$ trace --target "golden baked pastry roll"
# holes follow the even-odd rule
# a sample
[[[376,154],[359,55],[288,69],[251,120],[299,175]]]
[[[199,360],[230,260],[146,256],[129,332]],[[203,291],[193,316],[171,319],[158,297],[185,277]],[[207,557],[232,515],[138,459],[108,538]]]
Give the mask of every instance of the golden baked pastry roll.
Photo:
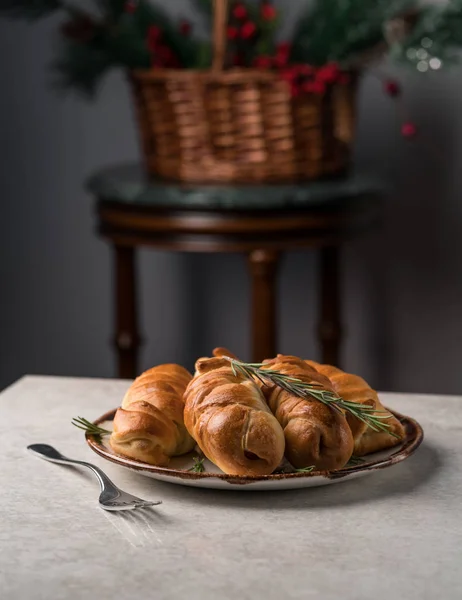
[[[303,468],[313,466],[320,470],[334,470],[343,468],[349,460],[353,452],[353,437],[344,413],[328,406],[313,398],[301,398],[275,385],[267,384],[263,390],[270,408],[283,428],[286,442],[286,457],[295,468]],[[317,384],[336,395],[330,381],[301,359],[291,356],[278,355],[275,359],[265,361],[263,369],[267,368],[281,372],[309,384]]]
[[[320,364],[313,361],[305,361],[311,366],[329,379],[333,387],[340,397],[347,401],[363,404],[375,407],[382,415],[387,414],[390,418],[384,419],[383,423],[389,425],[389,432],[375,431],[365,423],[351,414],[347,414],[347,419],[352,431],[354,439],[354,453],[357,457],[396,446],[405,438],[405,432],[403,426],[391,413],[384,408],[375,390],[370,387],[365,380],[358,376],[347,373],[333,366]]]
[[[284,453],[284,435],[280,425],[269,409],[259,388],[255,383],[239,374],[234,375],[230,363],[222,357],[197,360],[195,377],[189,384],[185,394],[185,423],[188,430],[206,457],[221,469],[225,474],[255,476],[271,474],[281,463]]]
[[[115,416],[113,424],[113,432],[110,438],[110,444],[114,451],[122,455],[157,466],[167,466],[171,457],[184,454],[191,451],[195,445],[184,424],[184,405],[183,394],[192,378],[191,374],[181,366],[173,364],[166,364],[157,366],[141,374],[129,388]]]
[[[226,348],[222,347],[216,347],[213,352],[213,356],[219,358],[223,357],[227,357],[232,359],[239,360],[237,356]]]

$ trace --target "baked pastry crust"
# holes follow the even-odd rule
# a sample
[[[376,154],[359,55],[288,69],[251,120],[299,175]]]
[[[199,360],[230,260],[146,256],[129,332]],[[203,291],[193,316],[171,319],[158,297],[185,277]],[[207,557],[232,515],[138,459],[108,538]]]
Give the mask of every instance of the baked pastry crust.
[[[187,429],[207,458],[227,474],[247,476],[251,475],[258,476],[270,474],[280,465],[284,455],[284,435],[280,425],[269,409],[260,389],[254,382],[234,373],[229,362],[221,357],[199,359],[196,364],[196,374],[185,392],[185,411],[184,416]]]
[[[191,451],[195,445],[184,424],[184,404],[183,395],[192,376],[187,370],[177,364],[163,364],[155,367],[141,374],[129,388],[114,418],[113,431],[109,442],[115,452],[134,459],[158,466],[168,466],[171,457],[184,454]]]
[[[383,421],[389,426],[389,432],[375,431],[366,424],[351,414],[347,414],[346,417],[352,431],[354,439],[354,452],[355,456],[361,456],[396,446],[405,438],[405,432],[403,426],[381,403],[376,391],[371,388],[364,379],[356,375],[347,373],[333,366],[321,364],[309,360],[305,362],[328,379],[339,396],[348,401],[375,407],[376,411],[382,411],[390,417]]]
[[[340,469],[346,465],[353,452],[353,435],[343,412],[327,406],[314,399],[298,397],[275,385],[268,385],[262,388],[270,408],[283,428],[286,442],[286,457],[295,468],[314,466],[320,470],[331,470]],[[336,394],[329,380],[300,358],[292,356],[278,355],[276,358],[264,361],[265,368],[273,369],[311,384],[319,384],[322,388]]]

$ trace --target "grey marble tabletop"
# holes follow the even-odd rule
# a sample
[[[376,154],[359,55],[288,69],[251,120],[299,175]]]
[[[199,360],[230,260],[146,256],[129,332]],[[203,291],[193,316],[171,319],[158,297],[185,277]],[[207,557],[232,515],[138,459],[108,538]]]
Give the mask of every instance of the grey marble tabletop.
[[[273,600],[295,599],[350,600],[459,600],[462,596],[462,397],[384,394],[385,404],[415,417],[425,427],[426,439],[414,457],[394,467],[360,479],[320,488],[272,493],[201,490],[161,483],[110,465],[91,452],[79,431],[70,426],[71,418],[78,415],[92,418],[118,405],[129,383],[123,381],[33,377],[25,377],[0,395],[0,449],[1,455],[0,596],[2,600],[154,599]],[[143,498],[162,499],[164,504],[150,511],[126,514],[108,514],[97,507],[98,485],[90,473],[41,461],[25,452],[28,443],[48,442],[69,456],[89,460],[102,466],[118,485]]]

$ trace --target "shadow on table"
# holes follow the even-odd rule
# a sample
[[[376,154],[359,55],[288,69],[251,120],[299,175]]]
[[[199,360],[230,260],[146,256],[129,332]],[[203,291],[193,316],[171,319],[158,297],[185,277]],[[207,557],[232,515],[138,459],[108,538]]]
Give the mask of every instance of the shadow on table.
[[[424,443],[415,456],[393,467],[376,472],[358,479],[315,488],[295,490],[253,492],[199,489],[195,488],[171,486],[171,484],[156,482],[156,494],[166,502],[171,494],[177,498],[180,490],[186,502],[200,505],[209,505],[250,509],[257,509],[277,506],[278,510],[304,508],[328,509],[333,507],[366,504],[382,499],[408,495],[429,483],[443,465],[442,453],[436,448]],[[146,494],[153,493],[147,482]]]

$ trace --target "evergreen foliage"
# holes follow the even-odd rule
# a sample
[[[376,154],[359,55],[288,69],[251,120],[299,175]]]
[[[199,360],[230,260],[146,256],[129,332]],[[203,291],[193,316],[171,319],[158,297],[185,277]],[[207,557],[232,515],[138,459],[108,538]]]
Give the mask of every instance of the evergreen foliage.
[[[86,12],[77,0],[0,0],[0,16],[33,21],[59,13],[65,17],[59,55],[53,66],[58,78],[59,85],[65,88],[76,88],[86,93],[93,93],[102,77],[110,68],[151,68],[156,50],[149,46],[149,29],[158,27],[162,34],[162,43],[172,51],[180,68],[208,68],[211,63],[211,44],[184,33],[162,8],[160,0],[93,0],[93,12]],[[415,0],[315,0],[298,22],[292,41],[291,62],[321,66],[334,61],[345,67],[352,61],[376,48],[388,48],[391,56],[412,65],[421,71],[439,67],[446,61],[454,60],[462,43],[462,0],[448,0],[447,4],[429,5],[418,9]],[[245,66],[252,64],[253,58],[275,52],[271,36],[279,20],[265,25],[261,20],[253,51],[245,50]],[[393,40],[387,39],[386,26],[390,19],[399,18],[412,10],[416,11],[411,25],[405,29],[405,35]],[[191,0],[196,10],[211,25],[213,6],[212,0]],[[256,22],[259,18],[259,1],[246,2],[249,19]],[[266,35],[264,26],[269,27]]]

